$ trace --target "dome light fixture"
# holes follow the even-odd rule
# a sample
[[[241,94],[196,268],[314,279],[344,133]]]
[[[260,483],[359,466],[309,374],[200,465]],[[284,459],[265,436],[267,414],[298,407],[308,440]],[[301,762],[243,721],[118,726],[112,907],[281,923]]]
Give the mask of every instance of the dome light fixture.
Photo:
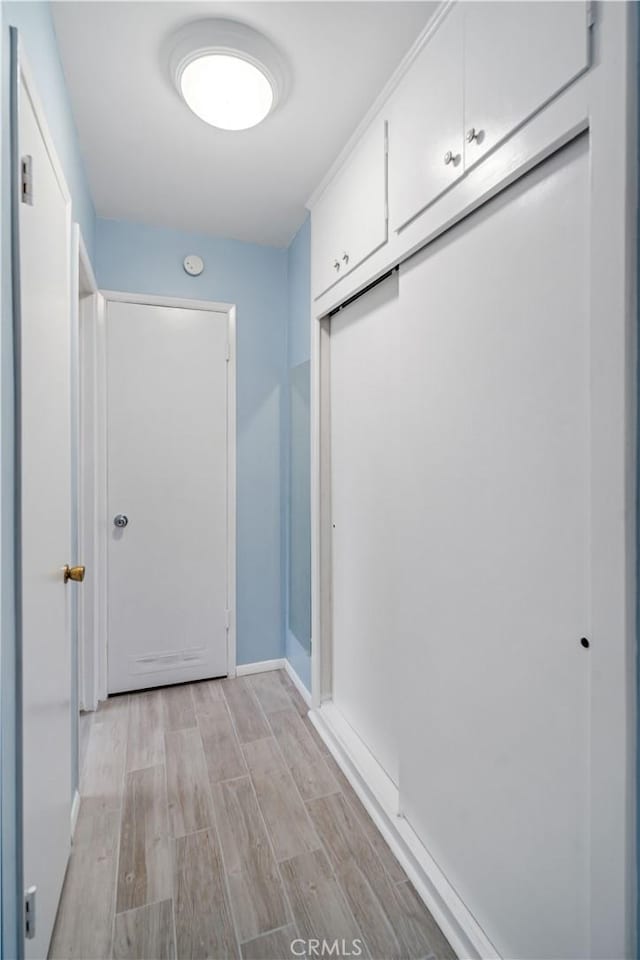
[[[284,98],[287,86],[287,71],[279,52],[265,37],[246,25],[224,19],[210,19],[188,24],[175,39],[170,64],[174,84],[185,103],[203,121],[217,128],[232,131],[246,130],[262,122]]]

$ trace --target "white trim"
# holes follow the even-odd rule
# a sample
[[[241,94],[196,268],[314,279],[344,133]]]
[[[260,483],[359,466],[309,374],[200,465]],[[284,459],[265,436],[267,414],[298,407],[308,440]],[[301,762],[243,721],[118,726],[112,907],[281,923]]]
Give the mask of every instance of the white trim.
[[[636,852],[637,778],[636,755],[636,597],[637,369],[637,214],[638,4],[599,3],[593,36],[595,65],[590,75],[590,115],[591,237],[589,279],[591,378],[591,634],[591,777],[590,940],[592,957],[615,956],[636,957],[636,915],[637,893]],[[614,158],[608,151],[613,137],[618,147]]]
[[[91,600],[87,596],[87,584],[78,593],[78,627],[77,648],[78,706],[87,712],[95,710],[99,699],[97,677],[98,645],[96,611],[98,606],[96,596],[98,584],[93,574],[96,567],[96,546],[95,523],[88,520],[87,516],[95,518],[95,501],[96,485],[92,480],[97,461],[97,436],[95,428],[96,393],[96,330],[97,288],[93,270],[79,224],[74,224],[73,264],[75,283],[73,305],[76,340],[77,414],[74,426],[77,438],[77,557],[74,562],[83,563],[90,572]],[[91,475],[87,477],[87,466],[92,463]],[[88,511],[89,502],[93,508]]]
[[[311,708],[312,704],[312,698],[310,693],[293,667],[289,660],[285,658],[283,662],[285,670],[294,685],[308,707]]]
[[[310,711],[309,717],[378,829],[386,841],[458,956],[468,958],[498,958],[500,955],[405,819],[398,815],[398,790],[332,704],[324,704],[321,709]]]
[[[236,307],[233,305],[228,308],[229,357],[227,379],[227,515],[228,522],[227,533],[227,606],[229,621],[227,640],[228,644],[228,676],[233,678],[236,674],[237,648],[237,599],[236,576],[237,534],[237,415],[236,407],[237,343]]]
[[[97,601],[96,619],[98,656],[97,700],[105,700],[108,694],[108,646],[107,613],[108,607],[107,474],[107,403],[106,368],[106,312],[108,302],[119,302],[221,313],[227,314],[229,353],[227,372],[227,607],[229,617],[227,640],[227,670],[230,677],[236,676],[237,624],[236,580],[237,526],[237,509],[236,472],[237,454],[236,395],[237,315],[236,306],[230,303],[106,290],[101,290],[97,297],[96,376],[96,392],[97,396],[95,426],[97,442],[96,465],[96,488],[95,535],[97,547],[96,563]]]
[[[236,668],[236,675],[239,677],[282,669],[285,667],[286,660],[282,659],[269,660],[244,664],[238,664]]]
[[[312,622],[311,660],[312,674],[312,700],[314,707],[319,707],[322,702],[332,697],[332,665],[333,661],[332,636],[332,564],[331,451],[331,413],[328,398],[330,394],[330,320],[321,318],[314,323],[314,305],[312,301],[311,309],[312,325],[310,346],[311,352],[311,397],[312,459],[311,470]]]
[[[79,300],[80,278],[80,224],[73,222],[71,229],[70,265],[71,269],[70,339],[71,350],[70,367],[70,413],[72,417],[71,428],[71,478],[76,487],[76,542],[71,544],[72,551],[70,563],[84,563],[78,558],[82,555],[81,542],[81,457],[80,408],[81,402],[80,379],[80,315]],[[76,648],[70,647],[76,663],[72,665],[72,677],[75,666],[77,709],[83,709],[83,653],[81,641],[82,623],[84,612],[84,588],[74,592],[71,604],[75,603],[76,619]],[[76,751],[79,737],[77,717],[72,717],[72,728]],[[74,519],[72,502],[72,525]],[[73,707],[73,689],[71,702]]]
[[[79,295],[82,297],[97,293],[98,289],[93,267],[85,244],[81,228],[78,225],[79,233],[78,239],[79,247],[79,276],[80,280],[79,287]]]
[[[591,769],[590,956],[636,956],[636,618],[636,421],[637,387],[636,354],[637,42],[637,4],[600,4],[593,32],[592,67],[409,225],[391,234],[388,243],[329,292],[311,303],[312,457],[312,691],[315,710],[331,698],[331,611],[330,580],[327,576],[331,541],[325,518],[330,517],[328,370],[322,319],[333,308],[429,242],[582,131],[589,130],[591,231],[589,275],[591,358],[591,472],[592,503],[591,656]]]
[[[95,376],[96,380],[95,401],[95,455],[96,459],[95,480],[96,486],[94,524],[96,579],[95,611],[97,652],[96,665],[97,669],[96,682],[98,702],[107,699],[107,644],[108,604],[107,591],[108,547],[106,518],[108,506],[107,471],[107,387],[106,364],[106,302],[100,291],[97,295],[94,317],[95,321]]]
[[[452,6],[454,0],[445,0],[438,7],[394,71],[382,90],[357,126],[329,169],[314,190],[305,205],[307,209],[312,209],[331,182],[338,174],[391,95],[396,89],[414,61],[433,34],[437,30]]]
[[[125,292],[102,289],[99,291],[107,302],[118,302],[165,307],[169,307],[227,313],[228,315],[236,306],[227,302],[223,302],[145,294]]]
[[[79,813],[81,798],[78,789],[76,789],[73,797],[70,818],[70,832],[71,838],[73,841],[74,836]]]

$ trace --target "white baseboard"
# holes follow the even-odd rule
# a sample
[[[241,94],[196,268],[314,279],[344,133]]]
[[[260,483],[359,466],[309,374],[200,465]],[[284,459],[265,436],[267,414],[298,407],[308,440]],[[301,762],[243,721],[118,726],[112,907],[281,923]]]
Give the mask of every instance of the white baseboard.
[[[76,789],[73,796],[70,819],[70,829],[71,839],[73,840],[80,807],[80,795],[78,790]]]
[[[331,701],[327,701],[319,709],[310,711],[309,717],[363,804],[456,953],[459,957],[474,960],[501,956],[431,856],[405,818],[398,814],[398,790]]]
[[[244,664],[238,664],[236,668],[236,675],[239,677],[247,675],[261,673],[284,668],[286,661],[283,659],[276,659]]]
[[[288,659],[284,659],[284,667],[286,672],[303,699],[307,705],[311,710],[312,700],[310,693],[291,664]]]

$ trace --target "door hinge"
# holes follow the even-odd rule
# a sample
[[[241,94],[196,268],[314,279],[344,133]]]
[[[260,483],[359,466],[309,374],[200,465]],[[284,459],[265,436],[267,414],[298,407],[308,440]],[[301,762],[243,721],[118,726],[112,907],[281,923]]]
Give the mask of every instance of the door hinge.
[[[21,201],[29,205],[33,205],[33,182],[32,159],[31,155],[24,155],[21,160]]]
[[[225,626],[226,630],[230,630],[231,620],[231,612],[229,609],[225,609]]]
[[[25,939],[31,939],[35,938],[36,928],[36,886],[31,886],[25,891],[24,898],[24,919]]]
[[[226,362],[230,361],[231,352],[230,348],[230,344],[231,343],[227,342],[226,349]]]
[[[587,28],[593,28],[595,21],[595,5],[594,0],[590,0],[587,4]]]

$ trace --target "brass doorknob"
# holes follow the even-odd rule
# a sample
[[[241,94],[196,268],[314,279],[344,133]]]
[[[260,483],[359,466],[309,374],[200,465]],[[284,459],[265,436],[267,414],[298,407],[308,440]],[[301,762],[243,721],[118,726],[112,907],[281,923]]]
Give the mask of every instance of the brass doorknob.
[[[73,566],[65,565],[64,570],[64,582],[66,583],[70,580],[78,582],[83,582],[85,575],[85,566],[80,565],[78,566]]]

